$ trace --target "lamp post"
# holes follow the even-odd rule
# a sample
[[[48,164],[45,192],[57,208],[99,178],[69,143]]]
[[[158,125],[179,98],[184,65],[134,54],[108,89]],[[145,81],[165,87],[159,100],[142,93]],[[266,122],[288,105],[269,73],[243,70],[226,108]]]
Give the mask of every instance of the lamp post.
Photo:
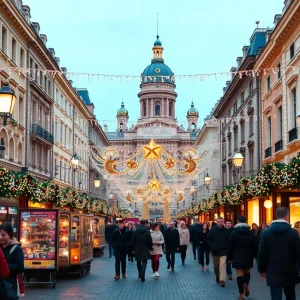
[[[209,188],[211,181],[211,179],[208,173],[208,171],[205,176],[204,181],[206,187],[208,191],[208,195],[209,193]]]
[[[101,181],[99,177],[99,174],[97,173],[94,179],[94,184],[95,188],[99,188],[101,184]]]
[[[234,155],[233,159],[232,159],[234,166],[238,173],[240,173],[241,165],[242,167],[244,157],[243,156],[240,152],[236,152]]]
[[[192,200],[192,204],[194,204],[194,200],[196,200],[194,198],[196,190],[195,186],[193,184],[191,187]]]
[[[72,182],[72,186],[75,187],[75,173],[77,170],[79,166],[79,160],[80,160],[79,156],[75,153],[74,153],[70,161],[71,167],[73,170]]]
[[[16,97],[13,90],[10,87],[8,83],[6,83],[0,90],[0,116],[2,117],[3,121],[3,126],[5,126],[9,123],[16,127],[17,123],[12,117],[12,115],[16,101]]]

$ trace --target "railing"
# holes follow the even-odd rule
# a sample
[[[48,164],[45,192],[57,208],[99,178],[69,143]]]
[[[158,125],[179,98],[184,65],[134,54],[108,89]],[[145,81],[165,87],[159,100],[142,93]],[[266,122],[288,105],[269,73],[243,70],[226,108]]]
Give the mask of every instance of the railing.
[[[284,141],[280,140],[279,141],[275,143],[275,153],[283,149],[283,142]]]
[[[271,156],[272,154],[272,147],[268,147],[265,151],[265,158],[267,158]]]
[[[299,137],[298,136],[297,128],[296,127],[294,128],[288,132],[289,136],[289,142],[291,142]]]
[[[46,130],[39,125],[37,124],[32,124],[32,128],[31,133],[32,135],[36,135],[51,143],[52,145],[54,142],[53,135],[51,134]]]

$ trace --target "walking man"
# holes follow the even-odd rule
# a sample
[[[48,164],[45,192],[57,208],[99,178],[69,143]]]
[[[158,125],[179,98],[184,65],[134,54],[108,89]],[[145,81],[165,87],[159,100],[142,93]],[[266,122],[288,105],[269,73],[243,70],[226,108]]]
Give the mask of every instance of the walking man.
[[[214,271],[216,276],[216,281],[221,287],[225,287],[226,279],[226,259],[228,243],[229,235],[229,231],[224,226],[224,219],[221,217],[217,217],[217,225],[213,227],[210,231],[208,235],[208,243],[212,251],[212,255],[214,267]]]
[[[265,230],[262,234],[258,257],[258,268],[262,278],[267,278],[267,285],[270,286],[271,296],[271,300],[278,300],[282,299],[282,290],[283,290],[287,300],[296,300],[295,285],[297,282],[297,263],[300,258],[300,244],[298,232],[294,229],[293,230],[288,222],[289,218],[289,210],[285,207],[278,207],[276,213],[277,220],[273,221],[268,229]]]
[[[152,238],[150,232],[150,231],[147,226],[148,221],[146,220],[141,220],[140,222],[140,226],[137,226],[135,231],[133,232],[131,244],[132,244],[132,248],[135,252],[135,255],[137,263],[138,275],[142,282],[146,281],[145,280],[145,275],[147,264],[147,260],[151,258],[150,255],[150,249],[152,249]]]
[[[200,263],[200,242],[199,238],[201,229],[201,224],[198,219],[196,219],[194,224],[191,228],[190,233],[190,237],[193,249],[194,260],[198,259],[199,265]]]
[[[229,263],[228,259],[227,257],[226,264],[226,272],[229,280],[232,280],[232,266],[230,262]],[[227,221],[226,219],[225,227],[228,229],[229,233],[229,237],[230,235],[233,230],[233,225],[231,220],[229,219]]]
[[[127,230],[123,221],[119,221],[118,226],[113,232],[112,237],[112,244],[114,248],[115,262],[115,276],[114,278],[117,282],[120,278],[120,265],[121,263],[122,277],[124,280],[126,277],[126,257],[127,253],[128,237]]]
[[[105,229],[105,238],[109,247],[109,257],[111,258],[114,254],[114,250],[112,244],[112,237],[114,230],[118,227],[113,223],[109,224],[108,224]]]
[[[250,230],[250,226],[246,222],[246,218],[243,216],[238,216],[238,224],[236,224],[229,238],[227,258],[228,262],[232,263],[232,267],[236,269],[237,283],[239,291],[239,299],[244,299],[250,295],[249,287],[250,277],[250,270],[253,266],[253,260],[256,255],[256,239],[254,233]]]
[[[174,272],[175,260],[175,254],[179,249],[180,244],[180,240],[178,231],[175,227],[175,225],[173,221],[171,221],[168,228],[165,232],[165,241],[166,253],[166,257],[168,265],[167,269],[169,270],[171,267],[171,271]]]

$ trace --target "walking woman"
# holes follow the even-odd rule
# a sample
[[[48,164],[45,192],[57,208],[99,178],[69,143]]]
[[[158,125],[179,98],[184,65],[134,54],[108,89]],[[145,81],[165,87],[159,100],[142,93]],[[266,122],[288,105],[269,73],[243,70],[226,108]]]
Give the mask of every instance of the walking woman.
[[[159,260],[163,253],[162,246],[164,243],[164,237],[161,231],[160,230],[160,226],[158,223],[154,223],[152,226],[151,234],[153,246],[150,252],[152,265],[153,275],[154,279],[159,277],[159,271],[158,273],[159,267]]]
[[[180,241],[180,249],[182,264],[182,266],[185,266],[185,262],[187,249],[188,246],[190,241],[190,234],[189,230],[186,226],[185,222],[183,220],[180,225],[180,228],[178,229]]]
[[[7,300],[9,300],[9,296],[7,292],[6,286],[4,280],[6,278],[9,276],[9,269],[3,252],[1,248],[0,249],[0,299]]]
[[[5,280],[12,285],[13,297],[10,292],[10,297],[13,299],[18,299],[24,293],[21,278],[20,273],[22,273],[24,269],[24,256],[23,251],[19,244],[17,240],[13,238],[13,226],[9,223],[3,223],[0,227],[0,241],[6,261],[8,265],[9,271],[9,275]]]
[[[206,271],[210,270],[209,269],[209,258],[210,248],[207,241],[207,237],[209,232],[209,227],[207,222],[204,222],[202,225],[201,231],[199,232],[200,250],[200,257],[201,271],[204,271],[204,257],[205,255],[205,259]]]
[[[131,222],[129,223],[128,224],[127,232],[128,238],[128,242],[129,240],[127,248],[128,259],[128,262],[133,262],[134,256],[131,244],[131,241],[134,229],[134,226],[132,222]]]

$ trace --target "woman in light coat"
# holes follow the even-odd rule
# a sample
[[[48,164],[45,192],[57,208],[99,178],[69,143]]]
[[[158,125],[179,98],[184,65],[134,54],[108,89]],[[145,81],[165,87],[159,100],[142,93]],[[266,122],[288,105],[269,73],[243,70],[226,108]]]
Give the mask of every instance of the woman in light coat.
[[[178,230],[179,231],[180,243],[180,250],[182,262],[183,267],[185,264],[186,254],[188,245],[190,244],[190,234],[189,230],[186,226],[185,222],[181,222],[180,227]]]
[[[164,243],[164,237],[161,231],[160,230],[160,226],[157,222],[152,225],[151,235],[153,244],[152,248],[150,252],[152,265],[153,273],[153,277],[158,279],[159,275],[158,271],[159,269],[159,260],[163,253],[162,246]]]

